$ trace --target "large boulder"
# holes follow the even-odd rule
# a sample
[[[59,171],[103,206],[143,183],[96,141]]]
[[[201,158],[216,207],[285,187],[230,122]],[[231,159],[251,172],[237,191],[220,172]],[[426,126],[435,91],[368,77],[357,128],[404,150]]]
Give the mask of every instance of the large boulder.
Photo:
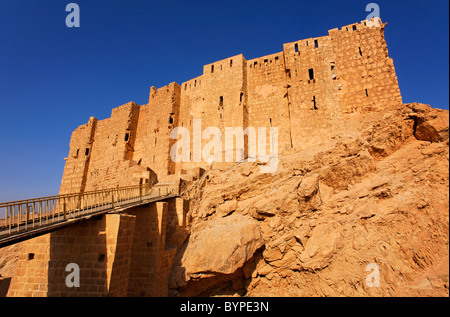
[[[254,255],[255,251],[262,247],[264,244],[259,226],[256,220],[249,217],[238,214],[234,214],[224,218],[218,217],[216,221],[209,221],[205,228],[199,231],[193,231],[181,262],[187,276],[198,275],[204,273],[208,275],[216,273],[227,274],[231,274],[235,272],[240,268]]]

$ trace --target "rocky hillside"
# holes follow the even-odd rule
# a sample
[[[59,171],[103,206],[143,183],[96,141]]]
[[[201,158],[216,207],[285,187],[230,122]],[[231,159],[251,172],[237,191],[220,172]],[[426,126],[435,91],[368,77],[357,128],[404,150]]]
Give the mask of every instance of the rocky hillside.
[[[271,174],[260,174],[258,163],[241,163],[228,170],[213,169],[206,171],[200,178],[185,182],[184,197],[191,200],[189,235],[179,249],[169,282],[172,296],[220,295],[244,296],[449,296],[449,152],[448,111],[434,109],[424,104],[407,104],[380,112],[347,115],[327,141],[296,153],[283,153],[277,173]],[[366,271],[367,264],[375,263],[379,273],[379,287],[369,287],[373,270]]]
[[[225,170],[216,167],[192,177],[183,176],[183,196],[191,201],[188,228],[173,233],[173,245],[179,245],[169,282],[170,296],[449,296],[449,112],[421,104],[407,104],[377,112],[347,114],[337,119],[333,126],[335,133],[316,145],[294,153],[284,153],[280,158],[278,172],[271,174],[261,174],[258,163],[243,162]],[[13,276],[21,244],[0,249],[0,286],[8,281],[7,277]],[[379,286],[370,284],[379,272]]]

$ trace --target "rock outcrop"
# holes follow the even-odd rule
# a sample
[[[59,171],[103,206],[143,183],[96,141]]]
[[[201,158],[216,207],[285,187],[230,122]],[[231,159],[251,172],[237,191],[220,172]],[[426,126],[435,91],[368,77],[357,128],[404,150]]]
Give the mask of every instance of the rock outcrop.
[[[300,152],[282,155],[277,173],[260,174],[258,163],[244,162],[226,170],[208,170],[198,179],[189,183],[185,188],[184,196],[192,201],[190,235],[178,252],[169,285],[174,296],[219,295],[276,296],[448,296],[449,188],[449,164],[448,111],[437,110],[423,104],[408,104],[378,112],[350,115],[344,118],[328,141]],[[366,280],[371,272],[369,264],[375,264],[379,272],[379,287],[372,287]]]

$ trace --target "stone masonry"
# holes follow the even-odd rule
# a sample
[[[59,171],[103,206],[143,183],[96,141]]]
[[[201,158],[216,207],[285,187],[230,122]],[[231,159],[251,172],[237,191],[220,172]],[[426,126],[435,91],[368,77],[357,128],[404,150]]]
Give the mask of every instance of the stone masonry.
[[[201,131],[207,127],[218,127],[223,135],[226,127],[256,128],[265,126],[268,140],[270,127],[278,127],[278,152],[301,150],[320,143],[339,127],[338,121],[341,116],[355,112],[379,111],[390,104],[403,104],[393,62],[389,57],[384,35],[385,22],[370,27],[367,20],[361,22],[330,30],[327,36],[312,38],[284,44],[282,52],[249,60],[241,54],[204,66],[202,75],[181,84],[173,83],[158,89],[151,87],[148,104],[140,106],[133,101],[112,110],[111,118],[101,120],[91,117],[88,123],[79,127],[73,132],[61,186],[60,194],[145,183],[155,183],[173,175],[197,167],[209,168],[208,162],[197,162],[192,156],[192,136],[190,161],[175,163],[170,156],[170,148],[177,140],[170,140],[170,133],[174,127],[186,127],[192,133],[195,119],[201,119]],[[210,140],[202,139],[202,147]],[[223,163],[225,154],[221,152]]]

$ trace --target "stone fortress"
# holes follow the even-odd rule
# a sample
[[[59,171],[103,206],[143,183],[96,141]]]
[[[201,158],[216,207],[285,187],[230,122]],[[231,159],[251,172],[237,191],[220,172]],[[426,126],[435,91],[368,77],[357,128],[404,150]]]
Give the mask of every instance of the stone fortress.
[[[437,110],[423,104],[403,104],[392,59],[388,55],[384,32],[385,24],[373,19],[329,31],[328,35],[284,44],[282,52],[250,60],[238,55],[204,66],[202,75],[181,84],[173,83],[158,89],[151,86],[148,105],[131,102],[114,109],[110,118],[103,120],[92,118],[73,132],[60,190],[60,194],[77,193],[141,184],[177,185],[181,194],[170,198],[93,216],[69,226],[0,250],[0,293],[9,297],[38,296],[209,296],[213,295],[266,296],[414,296],[448,294],[448,133],[448,111]],[[197,161],[193,150],[189,161],[175,162],[171,157],[171,149],[177,140],[170,137],[175,127],[187,128],[192,136],[199,121],[202,129],[216,126],[224,135],[227,128],[278,128],[278,148],[281,169],[275,173],[255,173],[260,163],[237,164],[223,159],[228,153],[222,152],[222,162]],[[368,263],[380,264],[382,288],[365,287]],[[79,265],[80,287],[68,287],[67,264]]]
[[[195,167],[208,168],[208,163],[195,161],[175,163],[170,156],[171,146],[177,141],[169,138],[173,127],[186,127],[192,132],[194,119],[201,119],[201,129],[212,126],[224,131],[225,127],[268,127],[278,127],[278,152],[282,154],[293,150],[297,151],[319,144],[331,135],[339,134],[339,120],[342,115],[378,110],[392,104],[403,104],[393,62],[389,56],[384,34],[385,23],[378,20],[361,22],[330,30],[327,36],[306,39],[284,44],[281,52],[247,61],[242,54],[203,66],[203,75],[180,84],[173,83],[158,89],[151,86],[148,105],[140,105],[130,102],[112,110],[111,118],[101,120],[91,117],[88,123],[77,128],[72,135],[60,190],[60,194],[75,193],[112,187],[161,182]]]

